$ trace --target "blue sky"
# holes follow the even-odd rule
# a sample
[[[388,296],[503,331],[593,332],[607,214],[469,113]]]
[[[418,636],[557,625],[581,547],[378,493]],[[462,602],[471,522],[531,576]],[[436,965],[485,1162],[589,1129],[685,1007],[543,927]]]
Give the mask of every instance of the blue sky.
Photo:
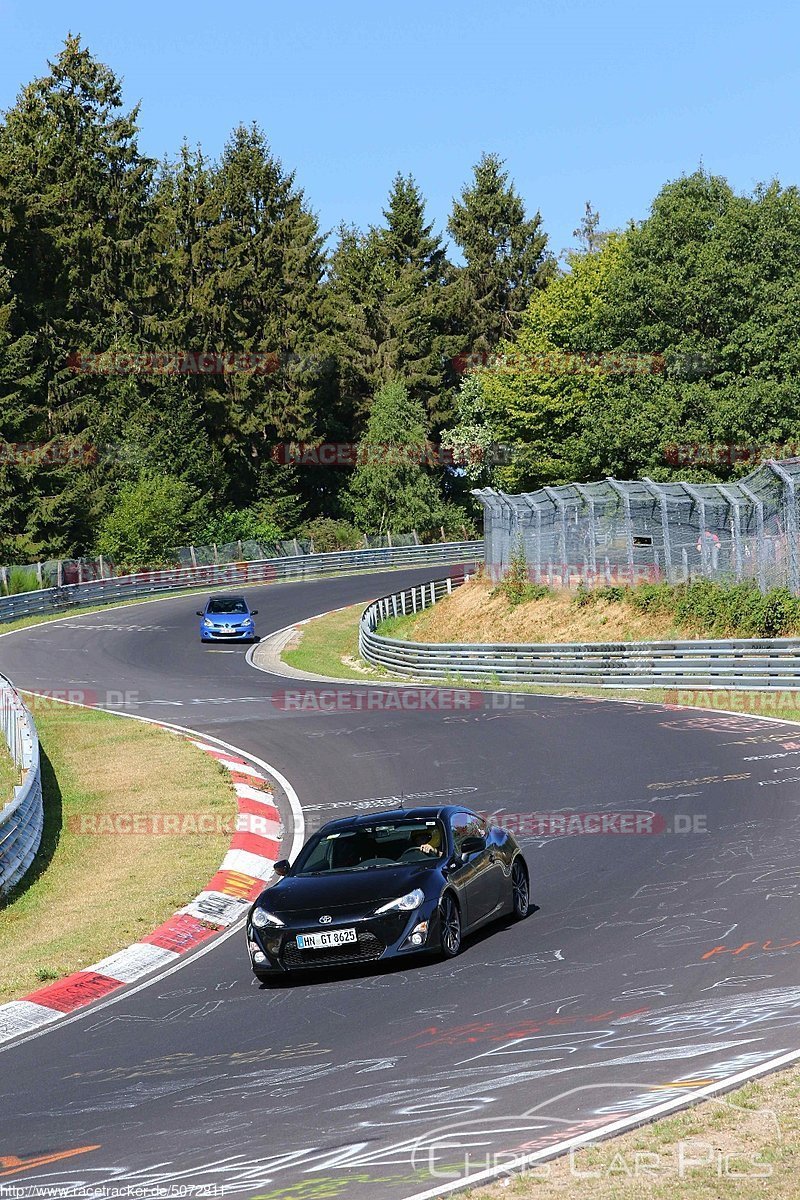
[[[346,219],[364,227],[378,220],[395,171],[414,173],[438,229],[443,229],[452,202],[484,149],[501,154],[530,211],[540,210],[555,252],[569,245],[586,200],[591,200],[607,229],[643,217],[662,183],[702,164],[743,191],[777,176],[784,184],[800,182],[798,119],[800,96],[800,11],[792,3],[674,2],[668,5],[574,0],[508,0],[494,5],[468,0],[405,0],[397,6],[359,0],[300,0],[296,3],[123,0],[0,0],[0,108],[11,106],[21,85],[43,72],[68,30],[81,33],[87,46],[123,77],[127,104],[141,101],[141,146],[156,157],[175,152],[184,136],[216,157],[234,123],[256,119],[286,166],[293,167],[326,231]]]

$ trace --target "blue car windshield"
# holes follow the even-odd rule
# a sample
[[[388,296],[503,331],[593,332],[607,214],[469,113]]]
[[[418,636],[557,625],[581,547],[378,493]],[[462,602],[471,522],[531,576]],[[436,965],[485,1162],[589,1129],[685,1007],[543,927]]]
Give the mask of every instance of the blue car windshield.
[[[223,614],[242,615],[247,615],[248,609],[246,602],[243,598],[219,598],[208,601],[206,613],[219,615]]]
[[[439,821],[416,819],[407,821],[383,822],[372,825],[320,833],[304,847],[292,871],[293,876],[343,871],[352,871],[411,864],[420,865],[441,860],[446,842],[443,829]]]

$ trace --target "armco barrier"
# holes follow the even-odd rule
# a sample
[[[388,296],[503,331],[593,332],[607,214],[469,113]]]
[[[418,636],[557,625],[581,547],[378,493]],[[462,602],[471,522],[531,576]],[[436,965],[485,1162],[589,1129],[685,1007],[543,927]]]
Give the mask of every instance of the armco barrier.
[[[427,545],[385,548],[283,557],[246,563],[146,571],[126,576],[28,592],[0,598],[0,623],[31,615],[66,611],[71,608],[116,602],[194,587],[240,586],[280,580],[301,580],[305,578],[366,570],[408,566],[443,565],[475,561],[483,557],[483,544],[481,540]]]
[[[450,577],[391,594],[371,603],[362,614],[359,632],[360,653],[365,660],[394,674],[434,680],[459,678],[514,683],[648,688],[667,687],[783,689],[800,688],[800,639],[751,639],[579,644],[427,644],[384,637],[376,631],[382,621],[393,616],[408,615],[436,603],[463,580]]]
[[[0,719],[5,739],[15,764],[22,777],[22,783],[14,788],[13,798],[3,806],[4,797],[0,797],[0,896],[9,891],[23,876],[33,861],[41,840],[43,821],[43,812],[39,744],[33,719],[9,680],[0,675]]]

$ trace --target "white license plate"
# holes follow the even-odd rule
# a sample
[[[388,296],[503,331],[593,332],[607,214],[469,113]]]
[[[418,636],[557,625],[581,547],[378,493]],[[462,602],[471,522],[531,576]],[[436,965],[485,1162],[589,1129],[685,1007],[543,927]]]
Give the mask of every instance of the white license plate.
[[[298,934],[296,940],[299,949],[323,949],[356,942],[357,936],[355,929],[347,928],[315,933]]]

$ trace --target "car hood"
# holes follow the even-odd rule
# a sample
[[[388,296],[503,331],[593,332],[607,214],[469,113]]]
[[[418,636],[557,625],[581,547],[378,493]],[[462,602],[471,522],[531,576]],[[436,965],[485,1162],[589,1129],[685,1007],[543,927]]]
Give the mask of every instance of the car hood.
[[[240,624],[250,619],[250,614],[205,613],[206,618],[212,621],[229,624]]]
[[[417,888],[424,889],[434,870],[432,866],[418,866],[414,865],[362,871],[331,872],[323,875],[285,878],[262,894],[261,900],[264,906],[276,914],[315,910],[332,910],[377,904],[397,898]]]

